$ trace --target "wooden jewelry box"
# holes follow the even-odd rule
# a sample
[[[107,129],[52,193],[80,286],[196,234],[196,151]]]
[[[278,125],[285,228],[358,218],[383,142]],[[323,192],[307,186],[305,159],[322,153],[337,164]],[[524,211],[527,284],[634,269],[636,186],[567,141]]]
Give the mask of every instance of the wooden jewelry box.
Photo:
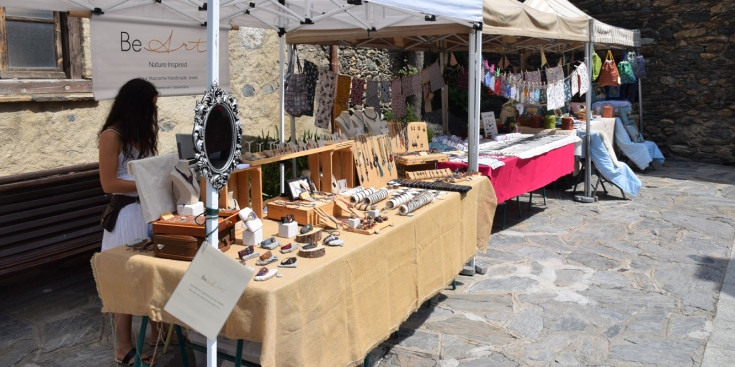
[[[153,247],[155,256],[170,259],[191,261],[204,241],[206,233],[204,224],[205,216],[175,215],[171,218],[158,220],[153,222]],[[218,220],[218,247],[223,252],[229,250],[231,244],[235,243],[235,225],[239,220],[238,211],[226,210],[221,210]]]

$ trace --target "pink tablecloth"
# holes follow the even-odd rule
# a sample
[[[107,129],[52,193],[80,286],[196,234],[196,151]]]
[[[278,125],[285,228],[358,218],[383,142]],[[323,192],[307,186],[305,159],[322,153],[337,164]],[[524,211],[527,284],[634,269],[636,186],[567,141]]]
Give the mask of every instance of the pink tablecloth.
[[[561,177],[574,171],[574,144],[569,144],[535,157],[527,159],[520,159],[516,157],[501,159],[506,165],[493,169],[488,166],[480,165],[479,170],[482,174],[489,177],[494,187],[498,203],[528,192],[541,188]],[[437,162],[438,168],[449,168],[453,170],[467,166],[467,163],[449,162]]]

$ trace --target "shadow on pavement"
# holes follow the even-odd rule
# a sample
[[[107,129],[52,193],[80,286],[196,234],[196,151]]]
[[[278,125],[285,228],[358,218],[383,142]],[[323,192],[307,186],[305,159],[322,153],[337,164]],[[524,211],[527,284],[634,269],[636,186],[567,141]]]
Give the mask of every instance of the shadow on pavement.
[[[689,258],[697,262],[699,266],[696,273],[698,279],[709,281],[716,283],[721,288],[721,292],[724,292],[732,296],[735,296],[735,290],[731,287],[724,287],[722,286],[725,280],[724,278],[727,274],[727,268],[729,264],[729,259],[726,259],[709,256],[688,255]],[[732,278],[735,274],[730,274]]]

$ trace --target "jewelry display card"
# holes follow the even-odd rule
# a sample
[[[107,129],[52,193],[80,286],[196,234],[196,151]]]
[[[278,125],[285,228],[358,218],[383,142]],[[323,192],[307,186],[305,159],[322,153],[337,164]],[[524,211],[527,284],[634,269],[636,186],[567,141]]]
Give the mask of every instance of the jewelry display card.
[[[254,270],[239,263],[208,244],[203,244],[198,251],[192,262],[166,304],[164,310],[210,339],[215,339],[254,274]]]

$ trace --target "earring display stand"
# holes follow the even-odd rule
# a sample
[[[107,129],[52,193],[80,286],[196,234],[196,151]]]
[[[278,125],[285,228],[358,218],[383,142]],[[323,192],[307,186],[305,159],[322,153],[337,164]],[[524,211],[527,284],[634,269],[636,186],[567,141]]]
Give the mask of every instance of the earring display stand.
[[[409,171],[432,170],[436,168],[436,163],[448,161],[448,155],[441,153],[428,153],[429,147],[427,131],[427,126],[425,122],[412,122],[408,123],[392,122],[388,124],[391,134],[391,140],[394,150],[397,154],[394,158],[397,167],[398,175],[405,176]]]

